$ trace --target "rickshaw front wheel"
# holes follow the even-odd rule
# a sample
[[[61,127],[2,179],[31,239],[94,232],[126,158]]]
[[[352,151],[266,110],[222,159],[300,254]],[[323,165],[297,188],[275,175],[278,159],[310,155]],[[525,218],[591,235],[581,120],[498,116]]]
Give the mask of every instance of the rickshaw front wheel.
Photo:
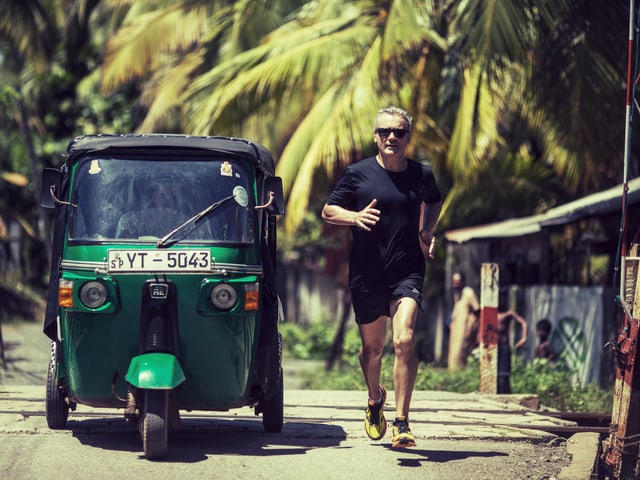
[[[67,397],[58,377],[59,361],[58,363],[60,345],[55,341],[52,340],[50,361],[47,376],[46,393],[45,412],[47,424],[50,429],[63,429],[66,425],[68,419],[69,409],[69,404],[67,401]]]
[[[163,458],[166,454],[168,449],[168,408],[169,390],[146,390],[143,411],[142,426],[141,430],[143,443],[143,447],[146,458],[151,460]]]

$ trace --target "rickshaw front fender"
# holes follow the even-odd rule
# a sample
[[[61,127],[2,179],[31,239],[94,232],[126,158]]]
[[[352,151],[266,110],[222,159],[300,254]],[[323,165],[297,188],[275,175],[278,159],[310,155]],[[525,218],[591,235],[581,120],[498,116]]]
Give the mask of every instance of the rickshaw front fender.
[[[166,353],[154,352],[139,355],[132,358],[125,378],[128,383],[137,388],[144,389],[171,389],[175,388],[184,382],[186,378],[178,360],[174,355]]]

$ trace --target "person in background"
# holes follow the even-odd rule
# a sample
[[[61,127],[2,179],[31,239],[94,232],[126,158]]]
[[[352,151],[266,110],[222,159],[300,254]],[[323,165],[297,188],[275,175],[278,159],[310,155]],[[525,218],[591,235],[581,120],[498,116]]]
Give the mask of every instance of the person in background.
[[[378,155],[357,162],[347,167],[323,206],[322,217],[326,223],[352,227],[352,245],[349,262],[349,283],[353,306],[362,344],[359,359],[368,390],[369,401],[365,410],[365,431],[372,440],[384,438],[387,428],[383,410],[387,392],[380,382],[381,363],[389,319],[391,319],[395,360],[393,370],[393,376],[396,410],[393,424],[392,447],[399,448],[415,446],[415,439],[409,427],[410,403],[418,367],[418,360],[414,345],[414,329],[422,297],[425,272],[425,255],[433,259],[435,244],[434,229],[441,210],[442,198],[430,167],[405,157],[405,152],[411,136],[412,119],[402,108],[391,107],[379,110],[374,123],[373,138],[378,148]]]
[[[543,318],[536,323],[536,334],[538,341],[535,349],[534,358],[543,358],[551,361],[555,359],[555,354],[551,345],[550,336],[552,328],[552,324],[547,318]]]
[[[510,394],[511,392],[510,382],[511,366],[511,349],[509,335],[512,319],[516,321],[520,326],[521,335],[519,340],[515,343],[514,347],[516,350],[521,347],[526,343],[528,332],[528,325],[525,319],[511,309],[506,311],[498,313],[498,378],[497,393]]]
[[[471,353],[478,344],[478,338],[480,310],[480,302],[474,290],[465,284],[465,278],[462,272],[454,272],[452,276],[453,306],[449,331],[448,370],[457,370],[466,366],[467,360]]]

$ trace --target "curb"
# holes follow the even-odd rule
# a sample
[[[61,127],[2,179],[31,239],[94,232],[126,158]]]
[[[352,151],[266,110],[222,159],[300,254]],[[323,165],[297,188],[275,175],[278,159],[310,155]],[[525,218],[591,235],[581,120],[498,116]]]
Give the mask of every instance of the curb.
[[[597,459],[600,437],[598,433],[588,432],[583,433],[577,433],[571,436],[567,441],[567,450],[572,456],[572,460],[570,465],[562,470],[556,480],[587,480],[591,478]]]

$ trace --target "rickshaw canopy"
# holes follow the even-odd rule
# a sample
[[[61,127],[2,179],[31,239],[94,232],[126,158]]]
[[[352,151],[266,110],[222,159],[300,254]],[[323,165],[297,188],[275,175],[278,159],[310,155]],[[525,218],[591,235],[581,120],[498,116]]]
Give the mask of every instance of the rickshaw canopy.
[[[106,153],[111,150],[125,149],[129,152],[139,150],[148,153],[150,149],[169,150],[174,149],[185,150],[206,151],[225,156],[243,158],[253,161],[254,165],[268,176],[273,176],[275,172],[274,160],[270,152],[259,143],[240,138],[213,136],[193,136],[174,134],[133,134],[121,135],[99,134],[100,135],[81,136],[74,139],[68,144],[66,157],[68,162],[72,162],[76,159],[85,155],[99,152]]]

